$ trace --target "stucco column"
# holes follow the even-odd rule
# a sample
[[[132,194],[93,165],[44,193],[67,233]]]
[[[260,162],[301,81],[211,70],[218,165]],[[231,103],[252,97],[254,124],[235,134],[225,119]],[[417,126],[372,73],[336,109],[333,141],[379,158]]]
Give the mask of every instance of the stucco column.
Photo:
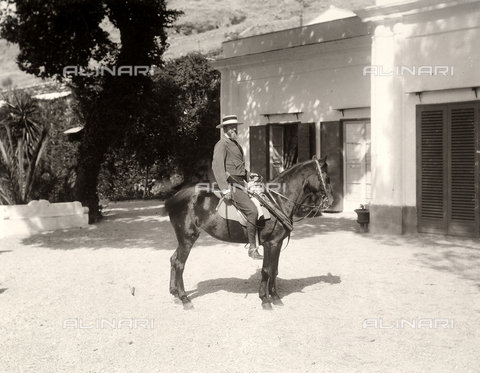
[[[372,56],[372,100],[372,200],[370,208],[370,232],[375,233],[403,234],[402,211],[404,204],[404,172],[403,99],[403,90],[401,77],[396,75],[396,67],[401,64],[401,41],[395,33],[394,28],[394,21],[392,20],[376,27],[373,39]]]

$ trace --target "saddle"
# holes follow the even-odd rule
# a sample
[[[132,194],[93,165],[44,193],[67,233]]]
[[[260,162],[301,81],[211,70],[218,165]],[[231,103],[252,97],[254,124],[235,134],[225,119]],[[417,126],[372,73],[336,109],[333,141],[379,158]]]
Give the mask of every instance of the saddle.
[[[251,187],[249,196],[253,203],[257,206],[258,214],[258,220],[268,220],[273,215],[282,223],[289,232],[293,231],[293,225],[291,220],[268,198],[263,193],[258,191],[258,186],[262,185],[261,191],[263,188],[263,184],[254,184]],[[216,182],[212,182],[211,185],[213,188],[209,190],[215,194],[220,201],[216,208],[217,211],[222,218],[237,221],[245,227],[247,222],[244,214],[237,210],[231,201],[224,198],[221,193]]]
[[[246,226],[247,222],[246,218],[242,212],[236,209],[236,208],[230,200],[223,198],[219,190],[214,190],[213,192],[220,200],[220,201],[216,208],[217,211],[222,218],[239,222],[242,226]],[[257,220],[267,220],[271,218],[269,210],[262,205],[259,200],[250,196],[250,198],[257,208],[258,212]]]

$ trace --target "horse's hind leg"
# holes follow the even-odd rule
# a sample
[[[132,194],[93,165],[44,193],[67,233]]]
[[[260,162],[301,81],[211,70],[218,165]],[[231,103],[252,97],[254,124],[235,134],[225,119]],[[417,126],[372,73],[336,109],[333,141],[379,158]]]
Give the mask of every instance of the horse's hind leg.
[[[199,231],[197,229],[194,233],[184,236],[177,234],[177,237],[179,244],[176,250],[170,259],[171,264],[170,293],[181,300],[185,309],[193,309],[193,305],[186,294],[183,279],[183,275],[185,264],[194,243],[197,239],[199,235]]]

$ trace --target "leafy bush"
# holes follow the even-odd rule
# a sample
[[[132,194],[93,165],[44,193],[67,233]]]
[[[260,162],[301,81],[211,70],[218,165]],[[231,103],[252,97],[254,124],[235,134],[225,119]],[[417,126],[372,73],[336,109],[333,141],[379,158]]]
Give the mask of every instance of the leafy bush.
[[[72,106],[75,102],[71,96],[52,100],[39,102],[39,108],[42,121],[50,126],[49,135],[47,139],[44,155],[39,164],[39,173],[43,176],[36,180],[34,188],[34,199],[46,199],[52,202],[69,202],[74,200],[73,190],[75,181],[79,142],[70,142],[68,136],[63,133],[67,129],[81,125],[79,119],[74,112]]]
[[[24,204],[30,201],[40,159],[45,148],[46,139],[49,131],[49,126],[39,120],[37,101],[26,92],[14,90],[4,96],[6,103],[0,111],[0,202],[10,204]]]
[[[206,180],[207,169],[213,152],[214,145],[218,139],[218,131],[215,127],[220,120],[220,73],[213,69],[206,58],[200,54],[195,53],[165,63],[164,69],[154,76],[154,87],[149,98],[142,103],[144,110],[138,116],[134,125],[125,130],[124,139],[107,154],[100,173],[98,188],[100,198],[115,200],[154,197],[163,198],[182,182],[186,183]]]

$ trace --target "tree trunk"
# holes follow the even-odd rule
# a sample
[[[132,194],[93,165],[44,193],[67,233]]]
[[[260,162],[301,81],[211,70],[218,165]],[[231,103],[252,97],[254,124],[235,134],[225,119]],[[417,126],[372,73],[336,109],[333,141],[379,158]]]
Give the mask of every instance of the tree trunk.
[[[148,178],[149,180],[149,167],[147,164],[146,169],[146,173],[144,185],[143,198],[144,200],[148,194],[147,190],[148,190],[149,183]]]
[[[85,206],[89,207],[89,222],[90,224],[98,221],[101,216],[98,194],[97,193],[97,182],[100,170],[101,163],[93,159],[83,159],[85,160],[79,161],[74,191],[74,196],[75,200],[79,201]]]
[[[76,179],[74,189],[74,196],[75,200],[79,201],[85,206],[89,208],[89,224],[93,223],[97,221],[101,218],[101,209],[99,203],[99,198],[97,192],[97,187],[98,179],[105,154],[109,146],[106,141],[101,139],[102,137],[97,129],[99,127],[93,127],[89,132],[86,125],[83,142],[82,140],[79,150]]]

